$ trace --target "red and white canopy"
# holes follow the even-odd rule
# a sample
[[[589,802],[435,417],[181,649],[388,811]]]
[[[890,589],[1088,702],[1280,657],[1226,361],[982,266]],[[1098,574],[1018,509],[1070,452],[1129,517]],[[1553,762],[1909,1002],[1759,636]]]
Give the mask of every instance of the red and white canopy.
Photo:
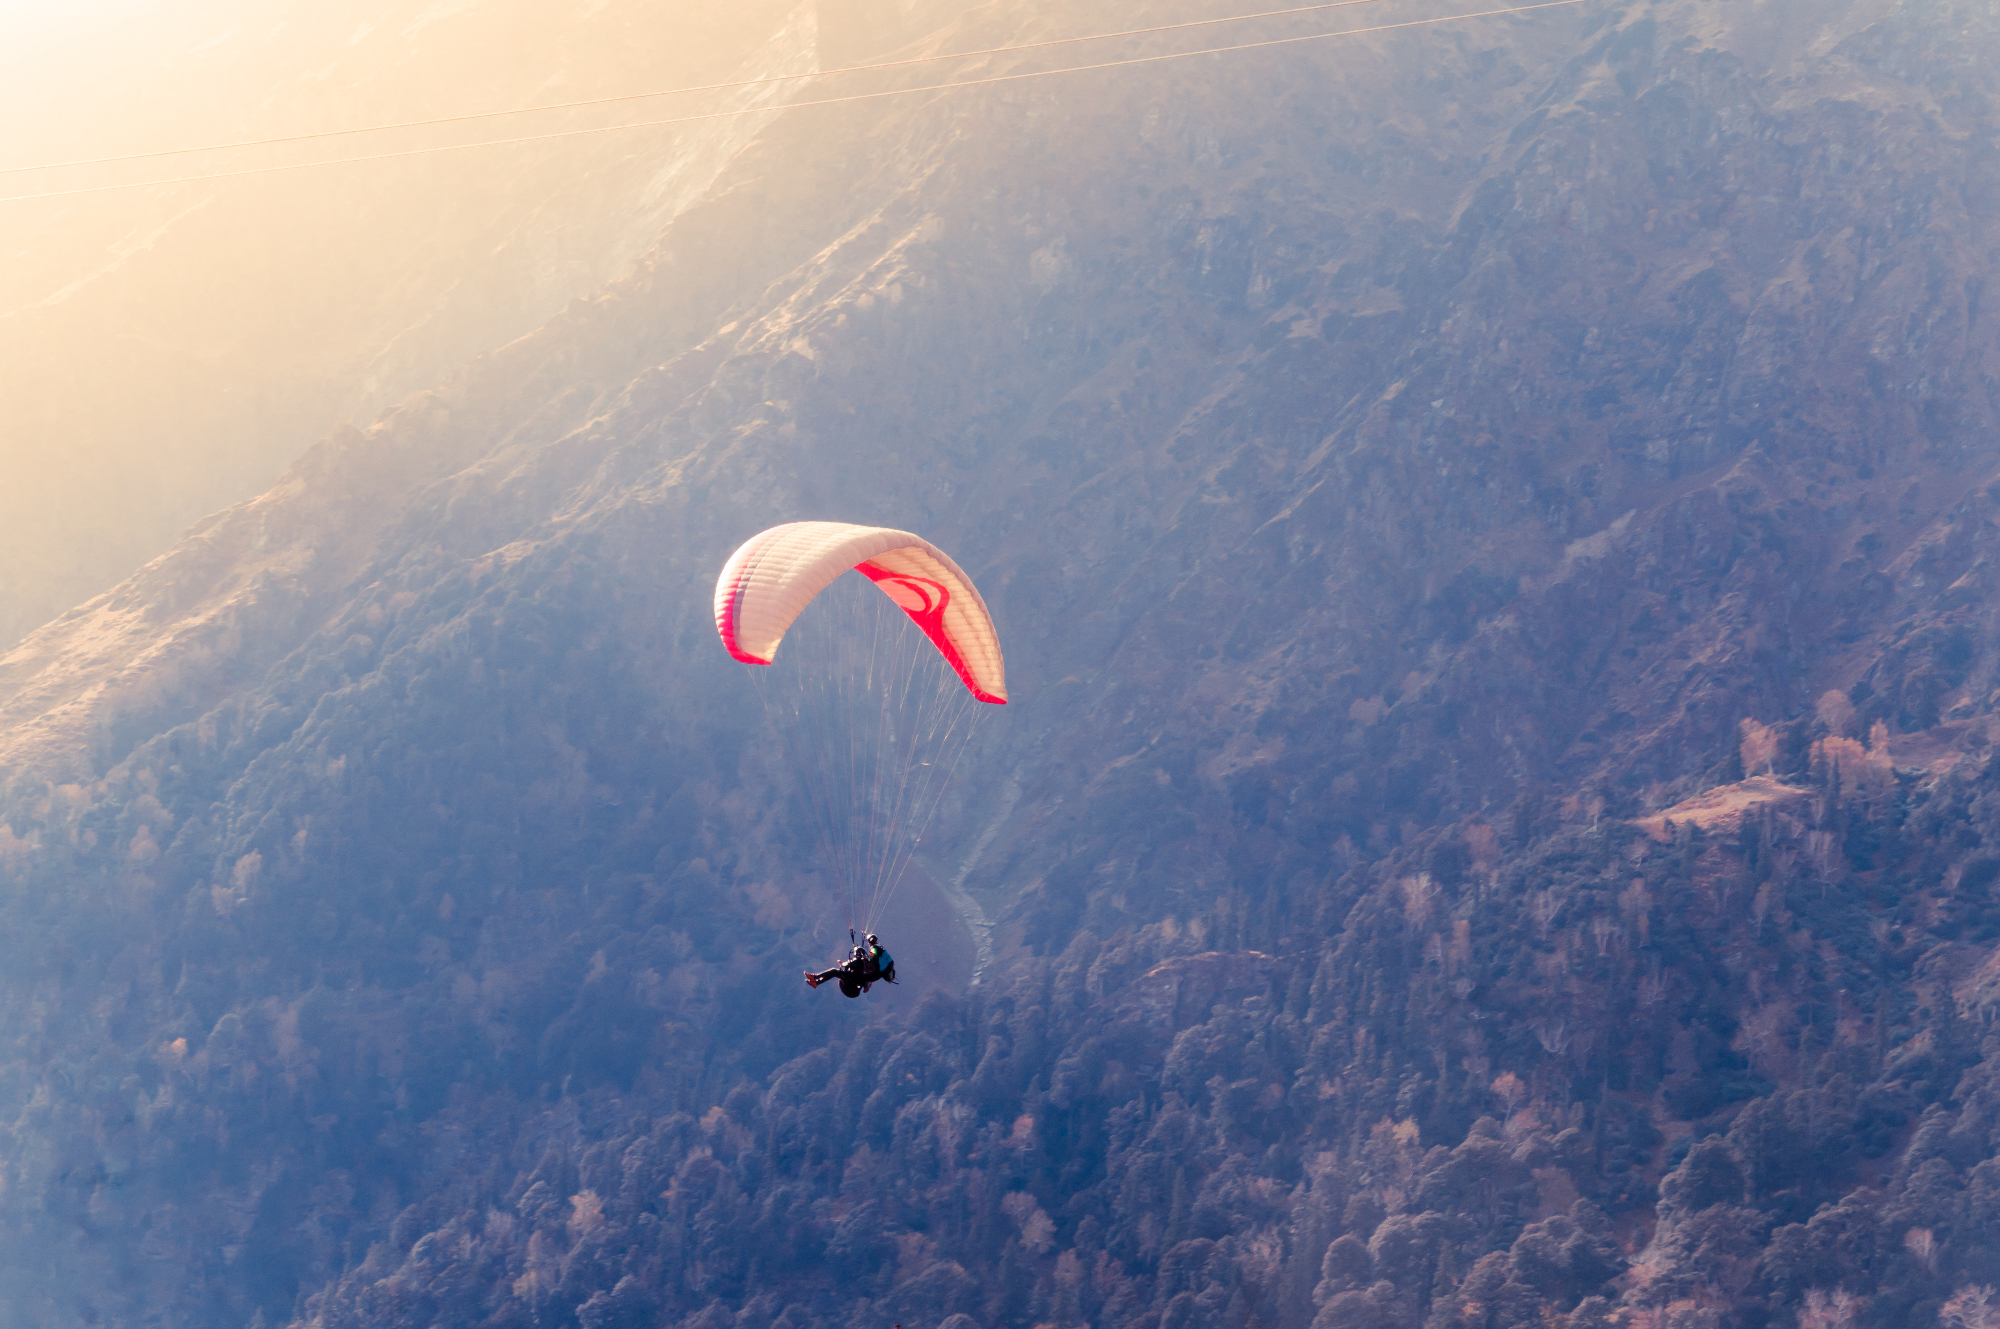
[[[783,636],[810,601],[850,568],[873,580],[923,630],[977,699],[1002,705],[1007,701],[1002,654],[992,619],[977,589],[952,559],[926,540],[906,531],[833,522],[807,521],[775,526],[751,538],[731,556],[718,581],[715,596],[716,624],[723,643],[736,661],[770,665]]]

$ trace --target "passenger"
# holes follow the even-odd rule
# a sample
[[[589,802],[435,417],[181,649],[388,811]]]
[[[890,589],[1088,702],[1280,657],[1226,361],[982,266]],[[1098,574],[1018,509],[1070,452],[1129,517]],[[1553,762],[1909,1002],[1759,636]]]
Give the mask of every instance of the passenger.
[[[809,986],[814,988],[830,979],[837,979],[843,995],[851,998],[856,997],[882,975],[864,947],[855,946],[848,961],[829,969],[816,973],[808,971],[804,975]]]

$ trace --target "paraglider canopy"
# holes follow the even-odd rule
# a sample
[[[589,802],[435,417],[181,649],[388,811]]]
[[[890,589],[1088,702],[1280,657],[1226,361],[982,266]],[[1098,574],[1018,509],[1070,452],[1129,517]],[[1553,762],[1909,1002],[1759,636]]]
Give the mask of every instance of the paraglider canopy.
[[[835,522],[807,521],[775,526],[751,538],[732,555],[718,579],[715,596],[715,621],[723,643],[735,660],[760,666],[772,663],[783,637],[809,602],[850,568],[869,578],[919,626],[976,699],[999,705],[1007,701],[1003,659],[993,621],[977,589],[951,558],[929,542],[906,531]]]
[[[779,784],[791,783],[816,822],[825,880],[845,905],[847,930],[871,931],[909,869],[981,714],[1009,699],[998,635],[984,600],[957,563],[928,541],[904,530],[813,520],[775,526],[749,539],[730,557],[717,582],[714,606],[717,633],[735,661],[774,668],[749,670],[786,758]]]

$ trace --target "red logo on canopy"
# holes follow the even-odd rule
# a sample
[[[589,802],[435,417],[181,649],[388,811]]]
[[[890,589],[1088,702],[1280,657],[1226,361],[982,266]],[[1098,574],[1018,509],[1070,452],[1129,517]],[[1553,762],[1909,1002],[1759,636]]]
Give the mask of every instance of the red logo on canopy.
[[[855,568],[884,591],[925,633],[968,688],[982,701],[997,702],[1001,701],[978,686],[961,652],[948,636],[945,624],[945,612],[951,598],[949,590],[937,581],[907,573],[885,569],[864,561]]]

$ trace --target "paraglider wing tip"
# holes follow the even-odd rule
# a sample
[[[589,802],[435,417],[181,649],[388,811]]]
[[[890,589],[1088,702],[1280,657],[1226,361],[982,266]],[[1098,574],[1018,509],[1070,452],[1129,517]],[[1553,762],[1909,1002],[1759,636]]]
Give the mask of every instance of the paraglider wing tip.
[[[723,645],[732,659],[742,663],[755,664],[769,664],[770,660],[756,655],[748,651],[739,643],[735,620],[736,608],[736,592],[732,588],[727,603],[717,612],[717,629]]]
[[[738,642],[733,622],[725,620],[719,623],[719,631],[723,644],[731,658],[741,663],[763,665],[771,665],[774,657],[759,656],[745,649]]]

